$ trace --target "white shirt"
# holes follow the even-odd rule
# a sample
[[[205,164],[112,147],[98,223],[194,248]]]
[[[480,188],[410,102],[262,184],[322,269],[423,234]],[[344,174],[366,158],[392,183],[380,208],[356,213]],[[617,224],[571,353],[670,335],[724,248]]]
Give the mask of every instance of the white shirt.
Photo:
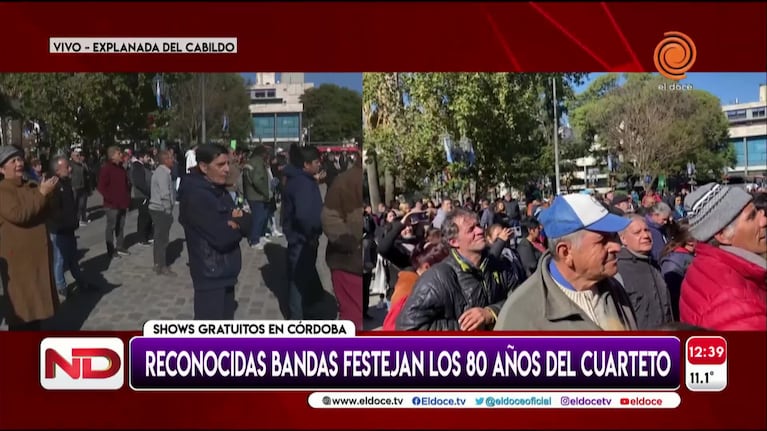
[[[197,165],[195,150],[191,149],[186,152],[185,156],[186,162],[186,172],[189,173],[191,169]]]

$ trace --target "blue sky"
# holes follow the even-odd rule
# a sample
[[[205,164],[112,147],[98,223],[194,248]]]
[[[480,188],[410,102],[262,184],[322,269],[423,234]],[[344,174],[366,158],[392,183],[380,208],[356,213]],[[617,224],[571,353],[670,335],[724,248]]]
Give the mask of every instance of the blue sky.
[[[759,85],[767,82],[767,73],[699,73],[687,73],[688,77],[682,82],[692,84],[694,88],[708,91],[717,96],[723,104],[733,103],[736,99],[740,102],[749,102],[758,100]],[[354,90],[360,93],[362,92],[362,73],[305,73],[305,80],[318,86],[324,83],[331,83]],[[604,73],[592,73],[584,85],[576,89],[579,92],[586,88],[591,81]],[[243,73],[248,78],[255,79],[255,73]]]
[[[361,94],[362,90],[362,73],[305,73],[305,82],[314,83],[316,87],[326,83],[336,84],[336,85],[354,90]],[[243,73],[244,76],[249,79],[255,80],[255,73]],[[277,79],[279,79],[280,73],[278,73]]]
[[[767,74],[763,73],[700,73],[687,73],[687,78],[680,83],[691,84],[696,89],[705,90],[713,94],[719,98],[722,104],[727,104],[734,103],[736,99],[741,103],[759,101],[759,85],[767,82]],[[592,73],[585,84],[575,89],[579,92],[587,88],[591,81],[604,73]]]

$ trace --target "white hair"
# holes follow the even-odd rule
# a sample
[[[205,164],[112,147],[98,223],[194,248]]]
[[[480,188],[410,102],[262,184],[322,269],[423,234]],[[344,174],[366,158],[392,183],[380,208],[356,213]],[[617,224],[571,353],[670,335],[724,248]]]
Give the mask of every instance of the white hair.
[[[654,214],[664,216],[664,217],[669,215],[673,212],[672,211],[668,204],[664,202],[659,202],[655,204],[654,204],[652,208],[651,209],[651,213]]]
[[[646,225],[646,222],[643,216],[636,214],[628,214],[623,217],[629,220],[629,225],[627,225],[625,229],[619,232],[619,235],[623,235],[629,227],[634,221],[640,221],[645,223]]]
[[[56,155],[50,162],[50,169],[55,172],[58,168],[59,164],[63,162],[68,162],[68,158],[62,155]]]
[[[585,230],[580,230],[573,233],[568,234],[558,238],[550,238],[549,243],[548,250],[556,261],[557,257],[558,259],[556,250],[559,244],[564,243],[568,243],[573,248],[578,248],[580,244],[584,231]]]

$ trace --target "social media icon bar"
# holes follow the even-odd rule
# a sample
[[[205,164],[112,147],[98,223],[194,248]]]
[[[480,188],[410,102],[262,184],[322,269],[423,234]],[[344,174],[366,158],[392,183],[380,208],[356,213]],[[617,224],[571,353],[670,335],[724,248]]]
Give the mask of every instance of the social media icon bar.
[[[666,409],[679,407],[681,400],[676,392],[495,392],[491,393],[447,391],[441,392],[380,392],[316,392],[309,395],[308,404],[314,408],[528,408],[586,408],[609,409]]]

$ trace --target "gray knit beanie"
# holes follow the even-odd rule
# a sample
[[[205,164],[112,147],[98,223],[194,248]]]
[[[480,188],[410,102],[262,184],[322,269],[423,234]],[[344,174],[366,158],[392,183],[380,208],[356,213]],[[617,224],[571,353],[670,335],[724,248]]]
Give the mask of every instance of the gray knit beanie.
[[[684,205],[688,213],[689,231],[694,239],[704,242],[708,241],[730,224],[740,214],[743,209],[753,198],[749,193],[739,188],[714,183],[710,183],[700,187],[687,195],[684,201]]]

